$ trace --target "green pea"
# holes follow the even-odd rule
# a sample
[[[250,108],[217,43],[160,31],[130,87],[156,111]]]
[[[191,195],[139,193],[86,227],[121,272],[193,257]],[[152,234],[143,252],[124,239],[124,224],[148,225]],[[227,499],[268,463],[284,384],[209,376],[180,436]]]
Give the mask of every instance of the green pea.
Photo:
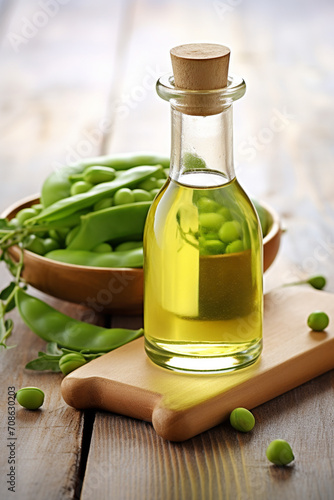
[[[290,445],[286,441],[281,439],[278,439],[271,442],[268,447],[266,451],[266,455],[269,461],[270,461],[276,465],[287,465],[294,460],[294,456]]]
[[[222,225],[224,221],[224,217],[220,214],[216,213],[210,213],[204,212],[206,213],[200,213],[199,216],[199,222],[200,226],[212,231],[217,231]]]
[[[204,241],[202,246],[201,247],[201,254],[208,255],[219,255],[224,253],[225,249],[225,244],[221,241],[217,239],[218,240],[206,240]]]
[[[37,236],[33,234],[30,234],[26,242],[24,244],[24,248],[32,252],[40,255],[44,255],[46,253],[44,243],[42,239]]]
[[[151,197],[151,199],[154,199],[160,191],[160,189],[156,188],[155,189],[151,189],[150,191]]]
[[[83,178],[84,181],[92,184],[96,184],[104,182],[108,182],[114,180],[116,176],[115,169],[110,167],[100,166],[90,166],[84,171]]]
[[[48,233],[49,233],[49,237],[57,241],[60,241],[60,238],[58,232],[54,229],[50,229]]]
[[[67,234],[65,240],[65,245],[68,247],[72,241],[78,233],[80,229],[80,225],[73,227]]]
[[[325,287],[326,283],[326,278],[320,275],[319,276],[315,276],[308,279],[307,282],[309,284],[314,288],[320,290],[321,290]]]
[[[240,240],[236,240],[227,245],[226,249],[226,253],[229,254],[241,252],[244,250],[244,245],[242,241]]]
[[[217,213],[222,214],[225,220],[226,221],[231,221],[233,219],[231,213],[229,209],[225,207],[222,207],[218,209]]]
[[[205,232],[204,231],[203,236],[205,239],[206,240],[219,240],[219,238],[217,232]]]
[[[87,362],[84,357],[79,353],[69,353],[62,356],[59,361],[59,367],[61,371],[64,375],[66,375],[71,372],[83,365]]]
[[[112,252],[112,248],[110,244],[106,243],[101,243],[95,247],[91,250],[92,252],[103,253]]]
[[[15,229],[19,227],[19,225],[20,225],[18,220],[15,216],[14,218],[10,219],[8,223],[10,228],[11,228]]]
[[[200,212],[216,212],[221,206],[215,201],[208,197],[202,196],[197,202],[197,206]]]
[[[135,202],[150,201],[151,201],[152,198],[150,193],[149,192],[142,189],[134,189],[133,192]]]
[[[146,191],[150,191],[158,187],[156,183],[157,179],[153,176],[141,182],[138,186],[138,188]]]
[[[116,206],[118,205],[134,203],[135,202],[135,198],[133,192],[128,188],[122,188],[118,190],[117,190],[114,195],[114,203]]]
[[[223,224],[220,229],[218,233],[219,237],[222,241],[226,243],[230,243],[235,240],[239,239],[242,233],[241,226],[239,222],[234,220],[235,221],[228,221]]]
[[[71,196],[78,195],[76,194],[84,193],[90,190],[93,186],[93,184],[83,181],[77,181],[79,182],[75,182],[71,187],[70,192]]]
[[[109,208],[113,205],[113,199],[112,197],[108,197],[101,200],[94,204],[93,209],[93,211],[97,211],[102,210]]]
[[[40,203],[36,204],[31,205],[31,208],[35,210],[38,213],[42,211],[43,209],[43,205]]]
[[[50,238],[45,238],[43,241],[45,252],[46,253],[55,250],[59,248],[59,243],[56,239]]]
[[[132,250],[133,249],[140,248],[143,246],[143,242],[141,240],[140,242],[136,241],[127,241],[129,242],[124,242],[120,244],[115,248],[115,252]]]
[[[16,219],[17,219],[20,226],[23,226],[24,222],[36,216],[37,214],[37,212],[32,208],[25,208],[21,210],[16,214]]]
[[[53,229],[51,229],[49,230],[49,234],[50,238],[54,239],[60,242],[61,243],[65,241],[66,237],[70,230],[69,228],[58,228],[57,230]]]
[[[329,323],[329,319],[328,315],[324,312],[319,311],[315,311],[308,316],[307,323],[310,328],[315,331],[322,331],[326,329]]]
[[[253,414],[248,410],[244,408],[240,407],[233,410],[230,415],[230,422],[232,426],[237,430],[243,432],[249,432],[254,428],[255,424],[255,418]]]
[[[17,391],[16,398],[19,404],[23,407],[30,410],[36,410],[41,407],[44,401],[44,392],[40,389],[36,387],[24,387]]]
[[[44,239],[48,237],[49,235],[48,231],[42,231],[38,229],[40,228],[36,227],[36,232],[34,234],[40,238],[44,241]]]

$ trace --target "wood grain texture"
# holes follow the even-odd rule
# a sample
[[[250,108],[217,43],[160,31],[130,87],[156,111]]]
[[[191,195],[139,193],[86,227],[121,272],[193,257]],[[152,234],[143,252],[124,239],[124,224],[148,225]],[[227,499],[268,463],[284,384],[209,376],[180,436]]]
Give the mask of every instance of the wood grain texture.
[[[324,447],[319,447],[319,439],[324,429],[324,423],[308,411],[310,398],[320,384],[322,391],[317,393],[317,408],[331,413],[332,388],[327,376],[323,376],[253,410],[257,424],[252,433],[244,434],[235,432],[228,423],[223,423],[211,430],[183,443],[167,443],[157,436],[150,424],[119,416],[97,413],[90,455],[88,461],[82,499],[87,500],[98,493],[100,498],[110,498],[131,500],[136,498],[152,500],[157,498],[176,499],[192,498],[196,500],[209,499],[228,499],[257,500],[261,499],[300,498],[301,488],[305,499],[332,499],[333,479],[330,462],[332,454],[329,443]],[[285,468],[272,466],[265,457],[265,451],[271,440],[280,437],[287,439],[292,445],[296,458],[295,464]],[[319,463],[319,469],[314,465],[313,450]],[[333,434],[327,431],[328,443],[333,439]],[[296,426],[296,414],[298,414],[298,430]],[[103,440],[97,436],[104,436]]]

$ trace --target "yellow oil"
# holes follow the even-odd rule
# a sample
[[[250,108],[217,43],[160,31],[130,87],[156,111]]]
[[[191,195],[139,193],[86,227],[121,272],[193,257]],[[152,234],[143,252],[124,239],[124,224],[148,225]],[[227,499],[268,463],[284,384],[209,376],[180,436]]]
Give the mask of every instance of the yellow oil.
[[[145,347],[148,355],[156,364],[175,370],[211,372],[238,369],[255,361],[260,354],[262,346],[262,238],[256,213],[249,199],[235,178],[227,183],[222,174],[197,171],[183,174],[182,184],[169,179],[153,203],[147,219],[144,237],[144,266],[145,278],[144,311]]]

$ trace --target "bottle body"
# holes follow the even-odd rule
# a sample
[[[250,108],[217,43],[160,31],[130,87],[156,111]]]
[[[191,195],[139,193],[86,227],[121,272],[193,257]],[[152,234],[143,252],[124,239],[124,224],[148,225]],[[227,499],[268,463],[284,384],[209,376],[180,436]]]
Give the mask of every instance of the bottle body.
[[[154,362],[168,368],[193,371],[218,371],[238,368],[254,361],[261,352],[262,340],[262,246],[257,217],[250,201],[238,183],[236,179],[216,187],[203,187],[203,179],[199,188],[180,184],[170,179],[151,207],[146,224],[144,241],[145,255],[145,292],[144,307],[146,352]],[[202,174],[197,172],[190,174],[193,178]]]

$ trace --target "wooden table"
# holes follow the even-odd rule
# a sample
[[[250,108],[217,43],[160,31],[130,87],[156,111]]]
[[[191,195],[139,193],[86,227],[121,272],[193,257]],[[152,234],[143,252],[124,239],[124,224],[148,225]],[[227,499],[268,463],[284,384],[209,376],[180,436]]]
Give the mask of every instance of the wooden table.
[[[209,41],[228,44],[232,49],[231,71],[243,76],[248,84],[247,96],[235,105],[235,150],[237,175],[247,191],[271,204],[280,212],[287,229],[278,259],[264,277],[267,290],[282,283],[321,273],[328,277],[327,290],[334,292],[334,217],[332,152],[333,136],[333,4],[329,0],[296,2],[236,1],[165,0],[119,1],[52,0],[43,10],[48,1],[4,0],[0,3],[1,50],[0,71],[1,140],[0,187],[0,210],[22,197],[39,191],[43,179],[55,168],[81,157],[107,152],[144,150],[169,151],[170,130],[168,105],[155,95],[156,78],[171,70],[168,51],[173,45],[196,41]],[[177,444],[164,441],[156,435],[150,424],[113,414],[76,411],[66,405],[60,395],[61,375],[26,371],[23,367],[45,344],[30,332],[14,311],[15,330],[11,340],[17,347],[1,355],[2,407],[4,414],[1,420],[1,497],[38,500],[69,499],[237,499],[332,499],[334,488],[333,470],[334,372],[330,372],[255,409],[256,429],[249,434],[236,433],[227,422],[186,442]],[[30,412],[16,407],[16,493],[8,492],[6,481],[8,471],[7,388],[37,385],[46,392],[46,400],[42,411]],[[290,442],[297,456],[294,465],[285,468],[271,467],[264,454],[270,440],[280,437]],[[87,308],[44,297],[47,301],[76,318],[87,318]],[[101,317],[98,322],[105,325],[140,326],[143,318]],[[3,264],[0,269],[2,286],[9,280]]]

